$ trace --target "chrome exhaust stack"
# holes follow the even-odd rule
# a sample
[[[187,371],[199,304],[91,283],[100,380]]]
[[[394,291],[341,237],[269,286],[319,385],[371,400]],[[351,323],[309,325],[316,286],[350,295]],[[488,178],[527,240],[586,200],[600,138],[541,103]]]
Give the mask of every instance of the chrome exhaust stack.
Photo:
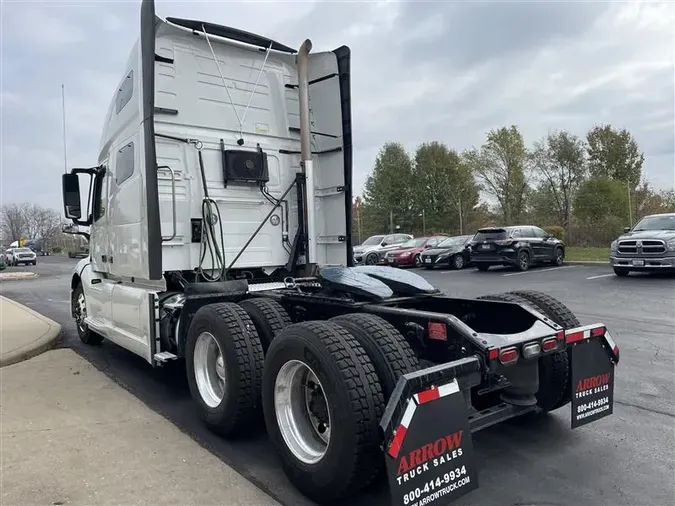
[[[306,197],[305,208],[305,214],[307,226],[307,253],[306,264],[316,263],[316,238],[315,201],[314,176],[311,146],[310,110],[309,97],[309,54],[312,48],[312,42],[307,38],[300,47],[297,57],[300,117],[301,163],[305,176],[305,193]]]

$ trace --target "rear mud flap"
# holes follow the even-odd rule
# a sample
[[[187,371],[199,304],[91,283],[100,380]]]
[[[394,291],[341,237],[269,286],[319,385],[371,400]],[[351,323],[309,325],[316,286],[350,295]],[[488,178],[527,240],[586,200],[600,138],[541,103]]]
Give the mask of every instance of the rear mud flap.
[[[581,339],[573,343],[570,350],[572,363],[570,388],[572,389],[571,416],[571,428],[574,429],[613,414],[615,367],[618,357],[618,350],[608,333],[603,337],[591,339]]]
[[[383,433],[386,465],[392,506],[447,505],[459,497],[479,487],[467,408],[467,396],[470,388],[480,383],[480,361],[476,358],[467,358],[402,376],[388,404],[380,426]]]

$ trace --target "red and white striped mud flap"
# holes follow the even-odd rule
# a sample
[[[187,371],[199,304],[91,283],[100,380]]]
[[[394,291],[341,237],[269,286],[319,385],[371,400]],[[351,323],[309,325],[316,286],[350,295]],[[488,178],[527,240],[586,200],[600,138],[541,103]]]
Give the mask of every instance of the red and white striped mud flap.
[[[387,473],[391,492],[392,505],[397,506],[447,505],[459,497],[477,488],[478,480],[465,400],[456,378],[447,383],[418,392],[409,397],[400,421],[386,450]]]
[[[619,349],[604,325],[591,325],[566,331],[566,341],[571,361],[571,425],[572,429],[577,428],[613,414],[615,367],[619,359]]]

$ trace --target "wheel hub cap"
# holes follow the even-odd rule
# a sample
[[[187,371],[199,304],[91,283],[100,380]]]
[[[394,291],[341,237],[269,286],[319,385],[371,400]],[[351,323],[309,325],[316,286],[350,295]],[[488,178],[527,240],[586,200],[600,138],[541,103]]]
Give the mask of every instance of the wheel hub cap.
[[[214,336],[208,332],[204,332],[198,336],[195,346],[193,358],[194,373],[197,387],[201,397],[207,406],[214,408],[220,405],[224,396],[226,388],[226,369],[222,352]]]
[[[302,361],[292,360],[283,365],[279,371],[275,382],[274,401],[275,412],[280,432],[288,448],[297,459],[307,464],[315,464],[323,458],[330,444],[331,428],[331,422],[327,399],[324,392],[323,387],[312,369]]]

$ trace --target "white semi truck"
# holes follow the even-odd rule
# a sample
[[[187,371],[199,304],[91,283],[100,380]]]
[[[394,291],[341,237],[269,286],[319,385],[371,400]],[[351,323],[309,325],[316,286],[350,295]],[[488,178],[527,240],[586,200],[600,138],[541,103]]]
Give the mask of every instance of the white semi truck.
[[[443,504],[478,487],[470,433],[513,417],[543,413],[571,404],[573,428],[612,413],[614,374],[619,349],[602,323],[583,327],[563,304],[539,292],[518,292],[465,300],[446,296],[415,274],[378,266],[353,266],[351,238],[352,158],[349,48],[314,53],[309,39],[297,50],[261,36],[207,22],[157,17],[152,0],[142,1],[140,34],[105,118],[98,161],[92,168],[72,169],[62,180],[65,216],[88,230],[89,256],[78,263],[71,280],[72,311],[81,341],[93,346],[107,339],[158,366],[173,360],[183,361],[196,407],[208,427],[231,439],[264,423],[285,473],[302,492],[319,503],[355,494],[387,469],[392,504]]]

